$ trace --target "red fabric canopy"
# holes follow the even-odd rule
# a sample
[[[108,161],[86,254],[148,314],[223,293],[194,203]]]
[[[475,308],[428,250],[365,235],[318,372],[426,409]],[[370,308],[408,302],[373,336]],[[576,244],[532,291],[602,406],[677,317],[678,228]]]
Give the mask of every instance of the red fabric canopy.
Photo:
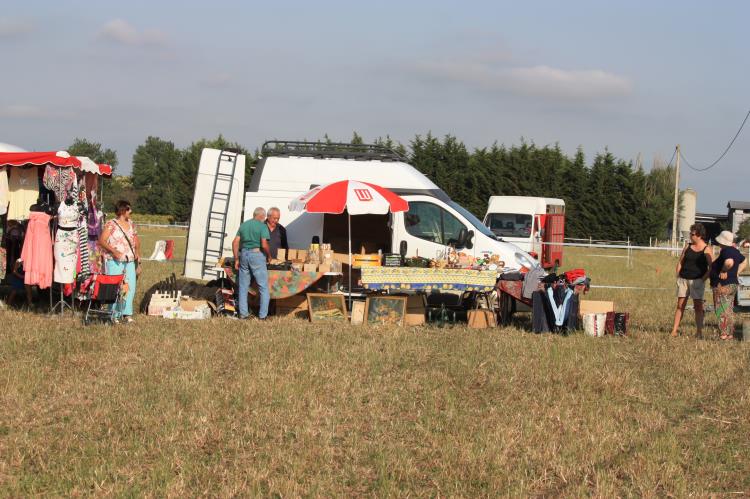
[[[99,173],[100,175],[111,176],[112,174],[112,168],[110,165],[106,164],[98,164],[99,169]]]
[[[67,153],[62,151],[58,152],[53,151],[51,152],[0,152],[0,166],[25,166],[34,165],[38,166],[51,165],[61,167],[81,167],[81,162],[75,156],[71,156]]]

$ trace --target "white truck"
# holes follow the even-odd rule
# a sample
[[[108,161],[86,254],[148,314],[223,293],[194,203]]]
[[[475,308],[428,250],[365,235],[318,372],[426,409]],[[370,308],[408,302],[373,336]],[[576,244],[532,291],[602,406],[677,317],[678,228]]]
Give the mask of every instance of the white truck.
[[[291,141],[271,141],[265,143],[243,200],[237,199],[237,189],[244,183],[244,157],[222,160],[236,155],[230,152],[204,149],[198,174],[186,256],[185,276],[203,280],[212,277],[211,269],[220,255],[231,255],[231,241],[241,220],[250,219],[255,207],[278,207],[281,211],[280,223],[286,227],[290,248],[307,248],[314,237],[331,244],[335,252],[347,253],[347,233],[346,214],[336,215],[291,212],[288,208],[290,201],[316,186],[347,179],[374,183],[390,189],[408,201],[409,212],[381,215],[359,215],[352,218],[352,248],[364,247],[367,252],[404,252],[406,256],[436,257],[450,245],[475,256],[497,254],[509,269],[534,268],[540,264],[530,255],[514,244],[501,240],[472,214],[449,198],[447,194],[403,158],[389,149],[375,145],[330,144]],[[239,215],[244,205],[244,216]]]
[[[565,202],[561,199],[555,198],[518,196],[493,196],[489,199],[487,212],[484,218],[484,224],[498,237],[517,246],[538,259],[545,268],[552,268],[562,264],[563,245],[554,243],[564,243]]]

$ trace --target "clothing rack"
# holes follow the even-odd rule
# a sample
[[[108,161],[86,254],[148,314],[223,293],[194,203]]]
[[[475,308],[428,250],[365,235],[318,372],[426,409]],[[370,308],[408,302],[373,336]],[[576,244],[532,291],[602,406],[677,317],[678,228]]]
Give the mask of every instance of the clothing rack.
[[[60,312],[62,316],[67,306],[74,313],[73,302],[73,298],[71,298],[71,304],[69,304],[65,301],[64,292],[64,283],[57,283],[60,289],[60,300],[53,305],[52,302],[53,289],[55,284],[54,277],[50,290],[50,314],[54,314],[59,306]],[[52,241],[53,247],[53,273],[55,264],[54,259],[55,255],[54,250],[56,234],[59,229],[58,215],[54,214],[51,230]],[[62,189],[62,170],[58,176],[58,188]],[[53,209],[57,213],[61,201],[57,200]],[[72,293],[70,297],[74,297]]]

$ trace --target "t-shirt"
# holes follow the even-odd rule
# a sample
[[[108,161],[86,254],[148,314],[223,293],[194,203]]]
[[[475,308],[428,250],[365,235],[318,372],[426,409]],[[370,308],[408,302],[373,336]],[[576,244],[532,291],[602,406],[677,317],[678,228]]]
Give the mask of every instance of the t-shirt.
[[[271,258],[277,258],[279,248],[288,249],[288,246],[285,228],[281,224],[277,224],[276,229],[271,232],[269,227],[270,236],[269,245],[271,256]]]
[[[733,247],[724,247],[717,258],[712,264],[710,276],[710,283],[711,287],[715,287],[720,284],[722,285],[737,284],[739,283],[737,276],[739,266],[745,259],[738,249]],[[721,272],[725,262],[727,259],[732,259],[734,263],[731,269],[727,270],[727,279],[719,280],[719,273]]]
[[[253,249],[261,247],[261,239],[270,239],[270,234],[267,225],[263,222],[254,219],[250,219],[242,223],[239,228],[237,234],[240,238],[240,249]]]

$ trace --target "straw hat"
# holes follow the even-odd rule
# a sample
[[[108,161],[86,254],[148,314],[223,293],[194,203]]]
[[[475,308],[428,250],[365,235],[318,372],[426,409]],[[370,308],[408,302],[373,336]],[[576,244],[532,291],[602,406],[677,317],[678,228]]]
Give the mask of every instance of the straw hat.
[[[725,230],[720,233],[715,239],[718,244],[725,246],[732,246],[735,238],[735,235],[730,231]]]

